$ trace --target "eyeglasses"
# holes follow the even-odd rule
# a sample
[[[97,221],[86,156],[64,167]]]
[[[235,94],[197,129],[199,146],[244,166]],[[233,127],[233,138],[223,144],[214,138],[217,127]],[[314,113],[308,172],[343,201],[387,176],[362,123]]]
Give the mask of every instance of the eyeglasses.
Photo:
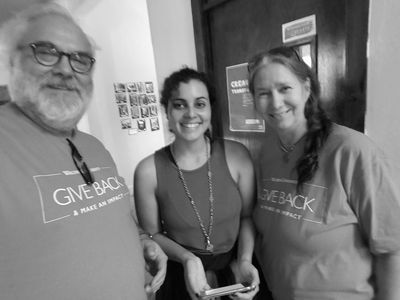
[[[291,58],[298,61],[302,61],[302,60],[296,49],[292,47],[283,46],[281,47],[275,48],[270,50],[269,53],[271,55],[279,55],[287,57],[287,58]]]
[[[70,147],[73,161],[79,172],[87,185],[91,185],[95,182],[94,181],[93,177],[86,163],[84,162],[82,157],[75,145],[74,145],[70,139],[66,138],[67,141]]]
[[[87,53],[83,52],[73,52],[69,53],[58,50],[52,43],[46,42],[37,42],[29,44],[29,46],[33,52],[35,58],[38,63],[45,66],[53,66],[60,62],[62,56],[66,56],[73,71],[77,72],[82,74],[87,73],[91,70],[95,62],[95,59]]]

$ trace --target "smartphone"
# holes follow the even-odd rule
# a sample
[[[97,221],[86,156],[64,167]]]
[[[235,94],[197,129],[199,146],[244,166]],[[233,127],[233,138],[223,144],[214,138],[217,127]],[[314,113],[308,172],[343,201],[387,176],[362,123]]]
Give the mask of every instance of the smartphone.
[[[239,292],[246,292],[251,291],[255,289],[255,286],[250,285],[246,283],[237,283],[239,284],[235,284],[217,288],[213,289],[206,290],[200,293],[200,299],[208,299],[221,296],[233,294]]]

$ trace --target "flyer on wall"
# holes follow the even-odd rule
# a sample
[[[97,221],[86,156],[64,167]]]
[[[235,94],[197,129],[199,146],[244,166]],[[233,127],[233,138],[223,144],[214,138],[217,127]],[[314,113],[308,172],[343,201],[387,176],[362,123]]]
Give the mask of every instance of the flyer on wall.
[[[230,131],[261,132],[265,132],[265,124],[263,120],[256,111],[254,101],[248,87],[247,70],[247,63],[235,65],[226,67],[227,89],[229,112],[229,125]]]

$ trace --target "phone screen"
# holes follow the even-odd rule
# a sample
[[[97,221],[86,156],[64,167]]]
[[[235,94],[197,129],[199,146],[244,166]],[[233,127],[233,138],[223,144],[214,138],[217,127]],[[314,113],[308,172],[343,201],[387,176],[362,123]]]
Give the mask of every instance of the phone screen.
[[[237,283],[239,284],[235,284],[218,288],[208,290],[204,291],[200,294],[200,299],[209,299],[215,297],[233,294],[239,292],[245,292],[253,290],[256,287],[247,284]]]

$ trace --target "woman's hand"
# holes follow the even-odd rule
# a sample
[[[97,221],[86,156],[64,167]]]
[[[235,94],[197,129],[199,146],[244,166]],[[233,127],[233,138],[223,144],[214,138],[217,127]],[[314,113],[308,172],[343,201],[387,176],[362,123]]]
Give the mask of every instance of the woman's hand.
[[[184,269],[184,274],[186,286],[187,290],[190,295],[192,300],[197,300],[199,295],[201,291],[209,289],[210,287],[207,282],[204,269],[201,261],[198,257],[194,256],[185,261],[183,265]]]
[[[233,262],[232,261],[231,266],[232,270],[235,276],[236,282],[241,283],[247,283],[255,287],[252,291],[241,293],[236,293],[230,296],[232,299],[236,299],[245,300],[252,299],[256,295],[259,290],[259,283],[260,283],[258,271],[249,260],[237,260]]]

